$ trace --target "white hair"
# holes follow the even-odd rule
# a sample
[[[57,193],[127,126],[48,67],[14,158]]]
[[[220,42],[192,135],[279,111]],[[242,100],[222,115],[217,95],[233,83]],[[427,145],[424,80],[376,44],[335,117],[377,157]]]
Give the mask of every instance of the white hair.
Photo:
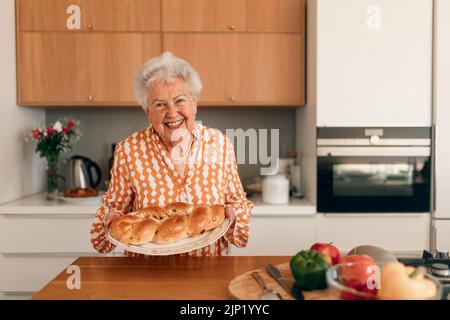
[[[137,101],[145,111],[148,106],[148,93],[152,86],[160,81],[169,82],[174,78],[179,78],[185,81],[189,87],[193,95],[198,96],[202,89],[202,84],[198,74],[192,66],[186,61],[175,56],[170,52],[166,51],[160,56],[152,58],[142,65],[136,74],[133,81],[134,87],[134,94]]]

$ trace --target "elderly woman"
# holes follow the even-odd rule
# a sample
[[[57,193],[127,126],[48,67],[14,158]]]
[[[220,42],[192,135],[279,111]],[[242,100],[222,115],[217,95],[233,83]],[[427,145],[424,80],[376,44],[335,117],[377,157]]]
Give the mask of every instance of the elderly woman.
[[[99,209],[93,222],[91,232],[91,243],[97,251],[104,253],[112,251],[115,247],[105,236],[110,223],[118,216],[150,206],[165,206],[174,202],[184,202],[192,204],[224,205],[227,217],[234,221],[224,237],[206,247],[185,254],[195,256],[215,256],[226,255],[229,251],[229,243],[241,248],[246,246],[248,240],[250,216],[253,204],[247,199],[239,178],[232,143],[219,131],[196,123],[197,103],[202,87],[198,74],[187,62],[174,56],[169,52],[165,52],[162,56],[151,59],[137,72],[134,83],[136,99],[145,111],[150,124],[148,128],[141,130],[122,140],[115,149],[114,160],[109,188],[103,199],[104,203]],[[125,252],[130,257],[138,254]]]

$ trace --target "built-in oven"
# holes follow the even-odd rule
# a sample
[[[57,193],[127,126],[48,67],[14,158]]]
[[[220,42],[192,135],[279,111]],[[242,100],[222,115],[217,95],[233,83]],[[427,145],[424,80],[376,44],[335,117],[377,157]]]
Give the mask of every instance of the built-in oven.
[[[374,212],[379,213],[412,212],[430,212],[431,140],[431,128],[317,128],[317,210],[321,213],[357,213]]]

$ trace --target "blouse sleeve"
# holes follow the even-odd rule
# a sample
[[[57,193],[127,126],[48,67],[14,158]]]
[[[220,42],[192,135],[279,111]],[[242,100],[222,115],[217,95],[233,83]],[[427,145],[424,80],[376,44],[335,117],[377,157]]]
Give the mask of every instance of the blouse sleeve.
[[[131,212],[134,200],[134,194],[131,187],[126,161],[126,157],[124,143],[122,142],[117,145],[114,154],[114,162],[111,171],[111,179],[108,190],[103,198],[103,205],[98,209],[91,227],[91,242],[95,250],[102,253],[107,253],[115,249],[116,246],[107,240],[106,235],[106,231],[103,225],[103,220],[106,214],[110,211],[117,211],[123,214]]]
[[[231,143],[227,137],[225,137],[226,151],[226,171],[227,181],[225,195],[225,207],[231,207],[234,211],[236,217],[234,222],[226,234],[225,239],[237,247],[242,248],[247,245],[249,234],[249,225],[251,216],[251,212],[253,208],[253,203],[247,199],[238,174],[238,169],[233,147]]]

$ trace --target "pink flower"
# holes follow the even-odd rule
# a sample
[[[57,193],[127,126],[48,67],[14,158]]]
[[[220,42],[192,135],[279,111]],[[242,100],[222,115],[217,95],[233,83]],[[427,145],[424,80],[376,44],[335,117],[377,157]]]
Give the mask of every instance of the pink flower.
[[[56,132],[55,129],[52,128],[52,127],[48,127],[50,128],[47,128],[47,133],[49,137],[53,136],[55,133]]]
[[[32,134],[33,138],[39,139],[40,137],[41,139],[41,133],[39,129],[34,129],[33,131],[32,129]]]
[[[75,124],[76,123],[72,120],[69,120],[67,123],[67,127],[68,129],[72,128]]]

